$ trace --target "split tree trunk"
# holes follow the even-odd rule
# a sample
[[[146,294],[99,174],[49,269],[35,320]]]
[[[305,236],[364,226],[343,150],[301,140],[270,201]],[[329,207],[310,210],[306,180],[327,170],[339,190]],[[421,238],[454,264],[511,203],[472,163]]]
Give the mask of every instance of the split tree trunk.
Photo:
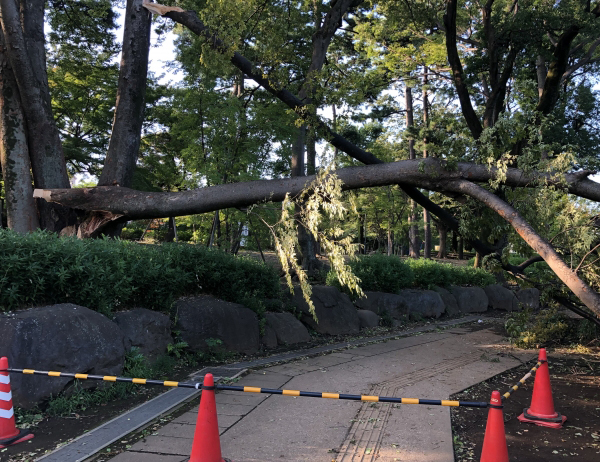
[[[110,141],[102,172],[99,179],[98,186],[117,186],[130,187],[139,152],[142,124],[144,119],[145,99],[150,42],[151,14],[143,6],[146,0],[127,0],[126,8],[122,51],[117,92],[117,100]],[[96,236],[103,234],[114,237],[120,234],[122,226],[112,214],[97,212],[88,217],[79,227],[78,236],[83,238]]]

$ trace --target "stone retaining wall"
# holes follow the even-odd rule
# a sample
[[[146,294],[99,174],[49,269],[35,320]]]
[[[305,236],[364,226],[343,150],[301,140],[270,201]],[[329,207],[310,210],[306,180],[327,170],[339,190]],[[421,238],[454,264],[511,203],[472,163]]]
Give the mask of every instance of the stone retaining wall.
[[[317,322],[313,317],[299,289],[288,300],[296,309],[297,317],[289,313],[266,313],[262,330],[256,313],[241,305],[223,301],[207,295],[179,299],[174,306],[176,340],[172,337],[171,318],[165,314],[141,308],[116,313],[113,320],[82,306],[63,304],[41,307],[0,315],[0,356],[7,356],[12,367],[108,375],[118,375],[122,373],[126,351],[135,346],[152,362],[165,353],[169,344],[185,341],[192,351],[205,351],[216,346],[227,351],[250,355],[261,350],[310,342],[309,330],[324,335],[338,335],[357,334],[360,329],[374,327],[384,318],[393,323],[408,319],[437,318],[443,315],[452,316],[462,313],[483,312],[489,309],[518,310],[524,306],[539,308],[539,292],[535,289],[523,289],[515,293],[499,285],[493,285],[485,288],[465,287],[436,288],[432,290],[403,290],[396,294],[366,292],[366,298],[352,302],[348,296],[329,286],[313,286],[313,300]],[[15,375],[12,379],[13,397],[17,405],[28,409],[71,386],[72,380]],[[98,385],[90,382],[85,386]]]

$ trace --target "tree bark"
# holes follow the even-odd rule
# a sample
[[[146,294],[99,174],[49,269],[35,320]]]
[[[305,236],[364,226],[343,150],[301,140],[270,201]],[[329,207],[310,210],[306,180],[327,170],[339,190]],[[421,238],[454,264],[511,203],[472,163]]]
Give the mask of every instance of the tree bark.
[[[430,215],[427,209],[423,208],[424,236],[424,258],[429,259],[431,258],[431,223]],[[423,121],[425,130],[428,130],[429,125],[428,89],[427,91],[428,77],[428,68],[424,66],[423,85]],[[428,158],[427,142],[428,142],[426,135],[424,138],[423,158]],[[430,194],[425,193],[425,197]]]
[[[284,179],[264,180],[217,185],[188,191],[172,192],[146,192],[116,187],[104,187],[44,190],[36,189],[33,196],[85,211],[104,211],[118,218],[126,217],[130,219],[153,218],[188,215],[208,212],[231,207],[244,207],[260,201],[270,200],[275,202],[283,200],[287,192],[294,195],[299,193],[314,180],[316,176],[309,176]],[[399,183],[435,191],[454,191],[456,181],[464,179],[473,182],[486,183],[500,174],[497,169],[470,163],[457,163],[452,170],[445,170],[446,163],[440,159],[430,157],[426,159],[416,159],[369,166],[349,167],[336,170],[335,174],[342,180],[344,190],[390,185]],[[506,172],[506,185],[513,187],[534,187],[540,184],[547,184],[584,198],[600,202],[600,184],[585,178],[583,172],[561,175],[538,173],[527,174],[519,169],[509,168]]]
[[[600,296],[573,271],[561,258],[551,245],[536,232],[521,216],[518,211],[495,195],[481,187],[469,181],[463,180],[458,180],[448,187],[450,189],[472,197],[482,202],[497,213],[512,226],[531,248],[539,254],[559,278],[596,316],[600,317]]]
[[[541,100],[543,92],[546,79],[547,73],[544,57],[539,54],[536,59],[536,71],[538,90],[538,95]]]
[[[309,129],[307,133],[306,141],[306,169],[307,175],[312,175],[316,174],[316,140],[313,132]]]
[[[312,37],[312,52],[311,61],[306,78],[299,92],[299,97],[303,104],[309,104],[313,102],[314,90],[314,76],[324,65],[327,51],[332,39],[340,24],[343,16],[354,3],[354,0],[340,0],[331,3],[331,8],[322,20],[318,11],[315,11],[315,18],[314,22],[316,30]],[[297,138],[292,151],[292,177],[306,175],[305,164],[309,175],[314,174],[316,161],[315,140],[313,130],[306,125],[302,125],[298,130]],[[315,238],[301,224],[298,229],[298,242],[300,246],[300,258],[303,269],[308,272],[313,272],[322,266],[316,255],[317,245]],[[307,156],[305,161],[305,151]]]
[[[447,258],[447,229],[444,224],[438,221],[437,225],[439,237],[439,245],[438,258],[443,259]]]
[[[32,66],[32,70],[43,100],[43,105],[51,109],[51,98],[49,88],[47,73],[47,67],[44,30],[44,19],[45,13],[44,9],[46,0],[20,0],[20,9],[24,33],[24,37],[28,56]]]
[[[536,110],[545,115],[550,113],[558,100],[560,92],[560,86],[563,75],[567,69],[569,56],[572,42],[578,34],[581,29],[576,25],[571,25],[560,37],[554,51],[554,58],[548,68],[548,72],[544,84],[544,88]]]
[[[99,186],[130,186],[132,181],[140,145],[142,124],[144,119],[145,99],[150,41],[151,15],[144,7],[145,0],[127,0],[116,106],[109,145],[102,172],[99,179]],[[120,235],[122,223],[117,222],[113,216],[101,212],[90,215],[79,225],[78,234],[79,238],[95,237],[101,234],[113,237]]]
[[[27,142],[25,119],[22,110],[20,97],[17,84],[7,56],[2,30],[0,28],[0,163],[4,182],[7,216],[7,227],[17,232],[22,233],[32,232],[39,227],[39,223],[33,195],[33,191],[29,153]],[[0,209],[0,226],[2,212]]]
[[[410,207],[408,220],[409,224],[409,256],[412,258],[419,258],[420,254],[417,223],[417,210],[416,203],[412,198],[410,201]],[[412,91],[411,87],[407,85],[405,89],[406,126],[408,131],[414,127],[414,117]],[[409,159],[414,160],[416,157],[414,146],[414,140],[411,135],[407,135],[408,139]]]
[[[209,238],[207,242],[207,247],[210,248],[212,247],[214,240],[215,232],[218,225],[220,219],[219,214],[219,210],[216,210],[214,215],[212,224],[211,226]]]
[[[117,93],[117,101],[109,146],[101,175],[99,179],[99,186],[119,185],[129,187],[131,183],[139,149],[142,125],[144,116],[151,23],[151,16],[147,10],[143,8],[144,0],[127,0],[121,60]]]
[[[177,241],[177,235],[176,230],[175,217],[169,217],[168,224],[168,230],[165,238],[165,242],[172,242]]]
[[[14,0],[0,0],[1,23],[8,57],[18,86],[27,127],[27,139],[31,164],[35,186],[39,188],[70,188],[64,156],[58,130],[53,118],[45,73],[45,55],[42,51],[43,43],[43,17],[39,1],[26,2],[23,13],[26,30],[33,37],[27,37],[22,28],[20,13]],[[58,231],[75,222],[75,217],[70,210],[41,202],[38,202],[39,219],[41,227],[53,231]],[[33,48],[28,49],[28,44]]]
[[[465,81],[463,67],[460,60],[457,47],[456,17],[457,15],[457,0],[447,0],[446,7],[446,13],[443,18],[446,31],[446,44],[448,60],[452,71],[452,77],[460,103],[462,112],[468,127],[476,141],[480,137],[483,127],[472,105],[468,89]]]

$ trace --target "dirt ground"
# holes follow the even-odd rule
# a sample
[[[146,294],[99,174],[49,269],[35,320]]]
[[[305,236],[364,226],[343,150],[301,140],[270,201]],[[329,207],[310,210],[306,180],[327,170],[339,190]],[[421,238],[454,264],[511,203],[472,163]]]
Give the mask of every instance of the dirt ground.
[[[151,399],[164,391],[164,387],[141,387],[124,399],[118,399],[108,403],[90,407],[84,411],[61,417],[52,417],[42,414],[44,418],[29,429],[35,434],[34,439],[0,450],[0,462],[20,462],[31,461],[80,435],[121,414],[127,410],[131,409]],[[199,367],[195,367],[184,370],[179,370],[172,375],[178,379],[188,376],[188,372],[195,371]],[[23,425],[17,422],[17,428],[27,428],[27,425]]]
[[[553,429],[519,422],[517,418],[531,403],[534,380],[533,376],[504,402],[504,410],[505,430],[510,461],[542,462],[563,460],[568,457],[579,462],[596,462],[600,460],[600,350],[592,354],[549,352],[548,356],[555,409],[568,418],[562,429]],[[487,416],[487,410],[460,408],[452,408],[452,420],[456,462],[479,460],[481,453]],[[498,390],[502,394],[524,376],[535,363],[534,362],[499,375],[455,395],[451,399],[466,400],[489,401],[492,390]]]

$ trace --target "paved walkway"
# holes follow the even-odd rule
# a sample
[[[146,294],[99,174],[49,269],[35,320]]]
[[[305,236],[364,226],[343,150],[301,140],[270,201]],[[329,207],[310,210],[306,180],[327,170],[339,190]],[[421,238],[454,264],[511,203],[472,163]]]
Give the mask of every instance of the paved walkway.
[[[219,392],[216,397],[223,456],[236,461],[293,461],[386,462],[390,461],[445,462],[454,460],[449,408],[419,405],[398,405],[232,392]],[[240,385],[324,392],[381,395],[415,398],[446,399],[452,394],[535,357],[532,353],[520,353],[515,356],[502,353],[502,338],[487,328],[475,331],[467,327],[458,327],[441,332],[429,333],[351,349],[252,371],[236,384]],[[189,460],[197,412],[194,408],[134,445],[127,451],[113,458],[112,462],[177,462]],[[476,408],[471,412],[487,412]]]

